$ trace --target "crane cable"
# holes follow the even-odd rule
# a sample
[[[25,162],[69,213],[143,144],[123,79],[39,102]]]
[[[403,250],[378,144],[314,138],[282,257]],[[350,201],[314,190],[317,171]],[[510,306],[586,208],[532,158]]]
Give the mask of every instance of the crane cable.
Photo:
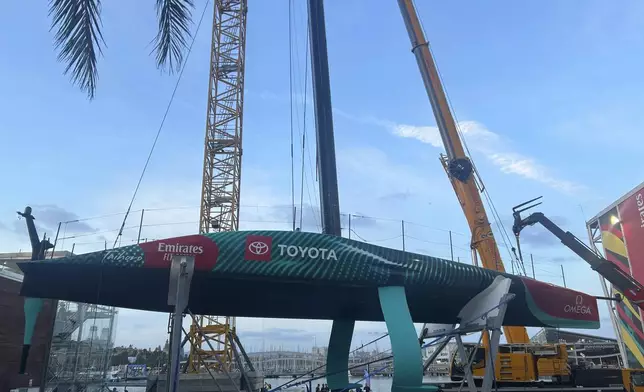
[[[300,211],[300,228],[302,228],[303,222],[303,204],[304,192],[305,170],[306,135],[307,127],[306,129],[307,121],[307,104],[308,100],[307,96],[308,90],[309,56],[309,37],[310,31],[307,27],[306,45],[305,50],[305,67],[304,88],[303,111],[303,119],[302,140],[301,163]]]
[[[466,141],[460,127],[452,104],[446,88],[443,88],[447,102],[447,103],[452,113],[457,131],[459,135],[472,164],[473,170],[481,181],[482,193],[484,194],[487,205],[491,209],[493,218],[501,234],[501,237],[505,247],[508,251],[512,265],[516,264],[520,267],[518,272],[523,272],[523,275],[527,276],[526,270],[523,262],[512,253],[508,234],[489,193],[483,184],[477,169]],[[445,86],[444,82],[437,63],[434,61],[439,79],[442,85]],[[419,22],[424,35],[428,37],[421,21],[419,17]],[[432,56],[435,58],[430,45],[426,45]]]
[[[295,231],[296,220],[295,197],[295,174],[294,151],[294,136],[293,113],[293,63],[292,56],[293,58],[292,19],[292,0],[289,0],[288,9],[288,29],[289,51],[289,79],[290,107],[290,149],[291,171],[291,196],[292,230]]]
[[[198,33],[202,24],[206,11],[211,0],[206,0],[206,3],[202,12],[190,45],[188,48],[185,60],[180,71],[172,93],[157,131],[152,145],[141,173],[123,220],[113,245],[114,249],[123,233],[127,219],[139,190],[143,179],[156,147],[160,135],[171,107],[187,64],[189,58]]]
[[[299,122],[299,116],[297,111],[293,111],[295,92],[295,85],[291,82],[297,78],[291,76],[290,93],[291,115],[291,147],[293,144],[293,127],[296,122],[298,125],[298,136],[302,139],[301,152],[300,194],[300,208],[299,225],[300,231],[303,227],[304,203],[304,189],[306,186],[306,191],[313,218],[318,229],[321,229],[314,206],[319,205],[316,192],[311,198],[311,191],[308,184],[308,179],[306,173],[306,157],[308,156],[308,162],[312,172],[311,177],[313,183],[316,175],[313,171],[313,165],[310,152],[308,148],[306,136],[307,116],[309,64],[309,45],[310,31],[307,17],[307,30],[305,48],[305,62],[303,106],[303,127]],[[289,0],[289,27],[293,29],[289,31],[289,57],[290,63],[289,68],[291,68],[293,61],[292,52],[295,51],[295,61],[299,66],[299,55],[297,37],[297,25],[292,23],[296,16],[294,10],[291,12],[293,1]],[[292,149],[291,157],[292,165],[294,160],[293,151],[293,146]],[[295,211],[295,204],[293,196],[293,211]],[[291,182],[294,183],[293,174]],[[312,200],[315,199],[315,205]],[[292,193],[294,191],[292,185]],[[294,173],[293,166],[292,173]]]

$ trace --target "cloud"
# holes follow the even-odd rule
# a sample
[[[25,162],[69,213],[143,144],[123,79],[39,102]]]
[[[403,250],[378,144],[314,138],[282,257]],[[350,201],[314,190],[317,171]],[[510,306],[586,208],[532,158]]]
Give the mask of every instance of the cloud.
[[[380,201],[387,202],[393,201],[394,202],[406,201],[410,199],[413,195],[409,191],[406,191],[402,192],[394,192],[381,196],[378,198]]]
[[[581,259],[577,256],[555,256],[557,257],[552,257],[551,260],[552,262],[561,264],[571,262],[580,261]]]
[[[319,207],[308,204],[304,204],[302,205],[297,205],[295,211],[295,225],[305,231],[314,231],[319,232],[321,227],[321,215]],[[275,220],[279,222],[284,222],[289,224],[289,228],[292,228],[293,217],[294,211],[291,205],[284,204],[282,205],[270,206],[265,208],[261,211],[255,211],[251,206],[246,213],[246,211],[242,211],[247,218],[250,215],[254,216],[260,219],[269,220]]]
[[[373,228],[378,226],[378,221],[374,218],[366,216],[358,212],[353,214],[343,214],[343,221],[346,221],[346,223],[343,222],[345,227],[348,227],[349,223],[349,218],[352,219],[350,223],[351,227],[368,228]]]
[[[475,121],[463,121],[458,123],[459,130],[472,150],[482,154],[492,163],[500,169],[503,173],[516,175],[531,180],[539,182],[566,194],[575,194],[585,189],[583,185],[556,177],[547,167],[539,163],[533,158],[513,151],[510,141],[491,131],[482,124]],[[334,114],[352,121],[364,124],[378,126],[387,129],[396,136],[414,139],[437,148],[443,148],[443,143],[438,128],[434,126],[421,126],[402,124],[369,116],[356,116],[334,107]]]
[[[534,181],[539,182],[566,194],[576,194],[586,188],[584,185],[560,178],[551,173],[550,169],[533,158],[513,151],[508,140],[489,130],[481,123],[474,121],[462,121],[457,124],[460,131],[472,150],[482,154],[493,164],[498,167],[503,173],[515,175]],[[344,118],[359,123],[378,126],[387,129],[395,135],[404,138],[411,138],[441,149],[443,145],[437,126],[420,126],[396,123],[391,121],[370,116],[360,116],[349,113],[335,106],[332,111],[335,116]],[[262,99],[274,101],[285,100],[287,96],[265,91],[254,94]],[[302,96],[297,96],[296,99],[302,103],[306,99]],[[306,101],[310,102],[311,97],[307,97]]]
[[[549,169],[532,158],[513,151],[509,142],[497,134],[487,129],[484,125],[474,121],[464,121],[457,124],[468,145],[474,151],[481,153],[504,173],[511,174],[542,183],[552,188],[567,194],[573,194],[584,189],[584,186],[570,181],[561,179],[552,174]],[[414,139],[438,148],[443,145],[438,128],[433,126],[418,126],[402,124],[398,124],[389,127],[392,133],[400,137]]]
[[[57,229],[58,224],[62,222],[65,225],[68,232],[81,233],[88,233],[98,230],[83,221],[79,221],[80,217],[75,213],[74,213],[56,205],[35,205],[31,207],[37,223],[41,226],[48,229]]]
[[[24,235],[26,239],[28,235],[27,227],[23,219],[21,217],[19,220],[13,221],[12,226],[10,229],[12,232],[18,235]],[[40,236],[42,236],[44,232],[47,232],[37,223],[35,223],[36,228],[39,235]]]
[[[381,198],[392,194],[391,189],[407,189],[407,193],[429,195],[431,191],[431,184],[426,177],[417,174],[417,169],[411,166],[397,163],[391,160],[386,153],[376,147],[360,147],[340,150],[337,156],[341,181],[346,173],[350,173],[361,179],[361,191],[370,193],[369,198]],[[370,163],[365,166],[365,162]]]
[[[557,237],[539,224],[534,224],[536,225],[526,227],[521,232],[520,239],[522,244],[528,244],[536,247],[543,246],[558,246],[562,243]],[[554,223],[563,228],[569,224],[569,220],[562,216],[551,216],[550,218]],[[511,221],[505,224],[505,227],[511,227],[512,225]]]
[[[75,213],[53,204],[45,205],[32,205],[32,213],[35,218],[34,222],[39,236],[45,235],[53,241],[58,230],[58,225],[62,223],[59,235],[59,240],[64,235],[70,237],[74,234],[78,234],[82,236],[93,233],[100,230],[84,221]],[[21,237],[27,238],[27,229],[23,217],[12,222],[12,226],[6,228]]]
[[[540,228],[534,228],[530,230],[522,232],[521,237],[521,244],[528,244],[536,246],[553,246],[557,245],[560,241],[548,231],[544,229]]]
[[[570,181],[558,178],[545,166],[537,162],[534,158],[520,154],[512,150],[509,141],[505,140],[499,135],[489,130],[481,123],[474,121],[460,121],[458,126],[472,150],[481,153],[504,173],[511,174],[542,183],[561,192],[568,194],[575,194],[585,189],[583,185]],[[333,115],[359,123],[373,125],[388,129],[396,136],[415,139],[438,148],[444,147],[438,128],[434,126],[421,126],[401,124],[371,116],[358,116],[347,112],[334,106]],[[284,100],[284,96],[270,92],[264,91],[257,94],[261,99],[272,100]],[[299,102],[304,102],[304,96],[295,97]],[[309,96],[307,102],[311,101]]]
[[[291,205],[284,205],[256,207],[254,206],[242,207],[240,213],[242,221],[240,224],[251,229],[257,229],[260,224],[262,228],[276,230],[292,230],[293,224],[293,209]],[[308,204],[304,204],[301,206],[296,206],[295,217],[295,227],[299,228],[303,231],[316,232],[321,232],[322,228],[321,223],[321,211],[319,207]],[[347,213],[349,212],[341,212],[341,228],[346,230],[349,226],[349,217],[351,218],[351,228],[375,228],[379,225],[377,220],[359,212]]]
[[[273,91],[265,90],[261,90],[245,89],[245,95],[249,97],[254,97],[262,100],[284,104],[285,103],[289,103],[292,101],[295,106],[302,105],[305,103],[308,105],[313,105],[313,97],[310,93],[306,96],[302,93],[298,93],[290,94],[286,92],[284,93],[277,93]]]

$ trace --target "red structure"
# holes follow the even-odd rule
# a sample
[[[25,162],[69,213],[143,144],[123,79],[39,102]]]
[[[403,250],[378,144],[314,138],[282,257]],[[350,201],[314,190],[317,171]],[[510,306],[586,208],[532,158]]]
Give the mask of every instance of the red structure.
[[[588,221],[589,234],[595,246],[603,251],[606,258],[639,282],[644,282],[644,183],[642,183]],[[625,361],[629,367],[644,367],[644,326],[642,322],[642,310],[636,305],[626,298],[621,302],[616,304],[612,317],[619,339]],[[611,287],[609,294],[620,292],[615,287]]]
[[[50,343],[54,310],[52,300],[45,300],[36,325],[32,341],[31,352],[27,362],[26,374],[19,374],[19,368],[23,344],[23,338],[25,318],[24,313],[24,297],[20,296],[21,280],[13,277],[5,276],[0,272],[0,392],[6,392],[14,388],[31,386],[35,387],[40,386],[43,381],[46,364],[47,353]]]

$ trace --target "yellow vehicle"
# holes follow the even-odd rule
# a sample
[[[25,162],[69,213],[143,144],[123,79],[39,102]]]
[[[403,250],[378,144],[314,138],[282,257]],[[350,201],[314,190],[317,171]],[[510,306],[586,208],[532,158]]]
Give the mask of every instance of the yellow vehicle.
[[[474,262],[478,265],[478,259],[484,268],[505,272],[505,268],[500,256],[499,248],[493,233],[481,196],[481,181],[477,179],[475,167],[466,153],[439,77],[437,69],[419,20],[412,0],[399,0],[399,4],[418,64],[445,149],[446,155],[441,155],[440,160],[448,176],[467,220],[471,233],[471,247]],[[525,353],[519,354],[511,351],[507,353],[499,351],[495,372],[508,377],[519,378],[521,382],[530,382],[535,380],[532,374],[523,374],[523,369],[537,368],[536,357],[527,351],[530,341],[525,327],[507,326],[502,329],[507,342],[511,345],[522,345]],[[484,334],[483,346],[478,349],[476,355],[479,360],[475,368],[475,375],[483,376],[488,339]],[[562,361],[558,359],[550,363],[551,357],[541,360],[541,366],[554,368]],[[569,372],[561,377],[569,376]]]
[[[499,383],[529,384],[543,382],[558,384],[570,384],[572,377],[571,369],[568,360],[568,353],[565,344],[546,345],[526,344],[506,344],[499,346],[494,366],[495,380]],[[475,381],[483,378],[486,364],[485,347],[470,345],[466,345],[467,356],[472,359],[472,371]],[[455,354],[451,359],[450,376],[453,381],[461,381],[465,375],[463,367]],[[472,350],[477,350],[473,355]]]
[[[484,268],[505,272],[498,247],[480,194],[482,192],[481,181],[477,181],[475,166],[467,155],[452,114],[433,58],[419,20],[412,0],[398,0],[412,44],[412,51],[416,57],[446,153],[440,159],[461,205],[471,231],[471,246],[475,263],[477,262],[477,253]],[[531,344],[525,327],[504,327],[504,334],[509,344],[499,346],[494,365],[495,378],[497,382],[526,384],[546,382],[576,387],[585,384],[605,383],[607,387],[618,383],[622,384],[624,390],[630,392],[644,392],[644,369],[571,369],[565,344],[545,345]],[[483,346],[469,345],[468,356],[475,350],[472,366],[472,371],[476,381],[484,376],[486,364],[487,339],[483,338]],[[461,380],[464,376],[464,369],[458,365],[454,354],[450,371],[451,380]],[[614,382],[610,384],[610,378],[614,378]]]
[[[481,196],[483,188],[473,163],[467,154],[451,111],[434,61],[412,0],[398,0],[412,46],[444,147],[446,154],[441,156],[440,160],[447,174],[466,217],[471,233],[471,246],[474,263],[478,264],[477,255],[483,268],[505,272],[498,247]],[[569,385],[575,377],[568,363],[568,356],[565,345],[539,345],[531,344],[525,327],[503,327],[505,339],[509,344],[500,346],[496,357],[494,373],[498,381],[517,383],[549,382]],[[610,369],[622,373],[616,375],[627,391],[643,391],[644,371],[637,369]],[[483,346],[476,347],[473,370],[474,376],[480,378],[484,375],[487,339],[484,334]],[[452,378],[464,377],[463,370],[452,366]],[[472,344],[470,351],[475,348]]]
[[[644,369],[622,369],[622,381],[625,391],[630,392],[644,392]]]
[[[587,388],[600,388],[604,391],[644,392],[644,369],[594,368],[577,367],[569,362],[567,344],[543,345],[534,345],[508,344],[499,346],[499,350],[495,363],[495,381],[500,385],[543,386],[547,385],[558,386],[563,390],[582,387]],[[465,344],[468,359],[471,359],[472,372],[476,383],[480,382],[484,375],[486,363],[485,348],[471,344]],[[451,357],[450,370],[451,381],[460,382],[465,376],[463,367],[455,354]]]

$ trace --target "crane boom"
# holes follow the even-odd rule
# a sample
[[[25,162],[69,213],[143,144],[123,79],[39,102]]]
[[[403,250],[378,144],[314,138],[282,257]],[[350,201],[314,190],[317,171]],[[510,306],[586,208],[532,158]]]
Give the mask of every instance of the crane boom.
[[[215,0],[213,6],[213,21],[210,54],[210,65],[205,142],[199,230],[201,234],[213,231],[238,231],[239,220],[243,117],[247,0]],[[236,333],[236,321],[235,317],[200,315],[195,316],[187,337],[192,343],[186,371],[198,373],[203,361],[211,362],[213,369],[230,371],[234,363],[233,339]],[[213,301],[225,301],[229,293],[222,291],[213,293]]]
[[[412,47],[432,108],[441,138],[447,154],[441,160],[460,203],[471,231],[471,246],[478,254],[484,268],[505,272],[497,244],[488,219],[474,174],[474,167],[463,146],[433,59],[412,0],[398,0],[402,15],[411,41]],[[504,333],[508,343],[528,343],[529,339],[525,327],[504,327]]]
[[[573,234],[569,231],[565,231],[539,211],[534,213],[525,218],[521,218],[521,213],[542,203],[530,204],[541,198],[540,197],[518,205],[513,208],[513,215],[514,219],[513,232],[516,238],[519,251],[520,249],[519,237],[522,230],[526,227],[539,223],[554,235],[567,247],[589,264],[592,269],[596,271],[634,304],[644,310],[644,286],[630,275],[613,263],[598,254],[586,245]]]

